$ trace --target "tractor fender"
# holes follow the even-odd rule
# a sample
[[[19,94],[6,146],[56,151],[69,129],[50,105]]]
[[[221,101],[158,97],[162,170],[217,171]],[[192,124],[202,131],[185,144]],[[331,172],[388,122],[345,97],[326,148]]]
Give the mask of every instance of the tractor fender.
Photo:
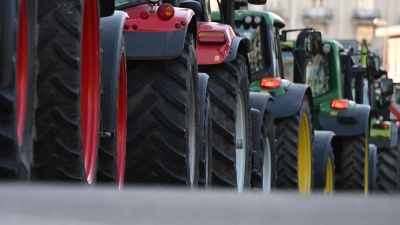
[[[313,157],[313,161],[314,175],[315,176],[314,181],[314,187],[319,188],[324,188],[325,183],[322,182],[326,180],[326,168],[327,160],[331,151],[331,142],[333,138],[335,135],[333,132],[329,131],[314,131],[314,137],[312,145],[313,149],[312,153]],[[321,168],[325,168],[325,170],[321,170]],[[334,164],[334,161],[330,162]],[[320,169],[315,169],[318,168]]]
[[[196,18],[193,11],[189,9],[179,8],[175,7],[174,16],[170,19],[165,21],[160,19],[155,15],[158,13],[149,13],[148,19],[141,19],[140,14],[142,11],[149,12],[149,7],[147,3],[142,5],[136,6],[123,10],[130,16],[125,20],[124,27],[124,35],[127,60],[163,60],[176,58],[183,52],[186,35],[189,33],[196,36]]]
[[[101,48],[103,53],[102,60],[102,88],[104,92],[102,95],[102,115],[101,113],[102,132],[108,132],[111,134],[116,130],[116,117],[117,109],[118,88],[120,64],[121,56],[120,57],[121,44],[123,40],[123,34],[122,34],[124,22],[126,15],[123,11],[115,11],[112,16],[106,17],[100,19],[101,33]]]
[[[197,22],[197,30],[198,34],[201,32],[221,32],[225,34],[225,43],[201,43],[197,37],[196,49],[197,55],[197,60],[199,65],[207,65],[220,64],[225,61],[229,57],[228,61],[235,59],[237,48],[238,50],[241,38],[236,36],[233,30],[229,25],[212,22],[205,22],[201,22]],[[237,44],[238,46],[232,50],[232,46]],[[235,43],[232,42],[235,41]]]
[[[259,169],[261,165],[260,156],[260,145],[261,127],[263,120],[263,116],[258,109],[252,108],[251,107],[251,111],[252,131],[252,165],[253,169]]]
[[[304,96],[306,95],[309,97],[311,109],[312,109],[312,97],[310,88],[304,84],[299,84],[293,83],[288,86],[287,91],[281,95],[273,95],[274,100],[274,104],[270,104],[266,106],[272,113],[275,119],[288,117],[293,115],[300,111],[301,106]]]
[[[250,99],[250,107],[259,110],[260,112],[264,112],[268,105],[274,104],[274,100],[272,96],[268,93],[261,93],[255,92],[251,92],[249,93]],[[272,105],[271,107],[273,107]]]
[[[200,106],[199,110],[205,110],[207,106],[206,105],[207,92],[208,82],[209,76],[205,73],[200,73],[198,74],[199,80],[199,92]],[[206,119],[208,119],[202,114],[204,113],[200,113],[200,122],[199,129],[200,137],[202,137],[200,147],[200,152],[199,154],[201,158],[204,157],[204,146],[206,143],[204,142],[205,134],[205,123],[207,123]]]
[[[321,130],[329,130],[334,132],[338,136],[352,136],[361,134],[365,133],[369,131],[370,115],[370,106],[368,105],[356,104],[354,108],[349,111],[349,115],[355,115],[355,118],[351,118],[351,123],[341,122],[340,117],[338,116],[324,115],[320,114],[318,120]]]
[[[398,128],[396,124],[392,123],[391,126],[390,140],[380,140],[370,139],[370,141],[369,142],[375,145],[376,145],[377,148],[392,148],[397,146],[398,144]]]
[[[369,189],[372,190],[376,190],[376,186],[377,168],[377,146],[373,144],[369,144],[369,156],[368,169],[369,179],[368,177],[369,185]]]

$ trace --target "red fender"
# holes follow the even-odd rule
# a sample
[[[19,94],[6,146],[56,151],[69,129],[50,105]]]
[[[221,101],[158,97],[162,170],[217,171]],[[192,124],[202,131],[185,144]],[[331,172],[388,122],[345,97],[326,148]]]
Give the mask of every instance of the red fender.
[[[174,7],[175,11],[173,17],[168,20],[164,20],[159,17],[157,13],[158,6],[153,6],[153,12],[151,12],[151,7],[147,4],[138,5],[123,9],[128,15],[124,25],[124,32],[166,32],[177,31],[185,29],[189,24],[191,19],[194,14],[193,10],[182,8]]]
[[[205,65],[220,64],[228,57],[231,47],[232,40],[235,35],[234,31],[231,26],[212,22],[197,22],[197,32],[206,31],[220,31],[225,33],[226,42],[221,44],[209,44],[199,43],[196,37],[197,42],[196,44],[197,60],[199,65]]]

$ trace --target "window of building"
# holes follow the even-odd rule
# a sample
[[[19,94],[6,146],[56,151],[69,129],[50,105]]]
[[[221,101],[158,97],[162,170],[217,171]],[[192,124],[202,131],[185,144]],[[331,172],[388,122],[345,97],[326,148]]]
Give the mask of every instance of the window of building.
[[[316,8],[320,7],[324,7],[324,0],[312,0],[311,5],[312,3],[312,7],[316,7]]]
[[[364,9],[373,9],[374,7],[374,0],[358,0],[358,7]]]

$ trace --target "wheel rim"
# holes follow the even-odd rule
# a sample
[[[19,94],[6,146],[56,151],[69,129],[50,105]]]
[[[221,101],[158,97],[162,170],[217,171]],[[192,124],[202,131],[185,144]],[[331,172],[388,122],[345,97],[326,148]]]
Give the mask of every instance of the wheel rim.
[[[369,188],[369,171],[368,173],[369,165],[369,146],[368,135],[366,135],[365,140],[365,150],[364,167],[364,193],[367,194],[368,194]]]
[[[100,56],[99,52],[100,48],[99,33],[99,29],[98,0],[85,0],[84,4],[82,38],[81,67],[81,94],[82,138],[82,143],[86,177],[89,184],[93,183],[96,169],[97,151],[99,135],[100,92]]]
[[[324,192],[327,193],[332,193],[333,191],[333,176],[332,163],[330,158],[328,158],[327,162],[326,175],[326,179]]]
[[[190,112],[187,112],[188,120],[189,124],[187,124],[189,141],[189,167],[190,185],[191,187],[195,186],[195,181],[194,183],[195,176],[195,172],[196,156],[195,151],[196,153],[196,132],[197,132],[195,128],[195,105],[194,92],[192,82],[192,78],[190,75],[189,80],[189,101],[188,103],[190,108]]]
[[[16,105],[17,135],[18,145],[20,146],[22,145],[24,129],[25,121],[26,109],[27,93],[28,71],[27,72],[28,64],[28,41],[27,24],[26,5],[25,0],[21,0],[21,6],[19,14],[19,23],[18,32],[17,63],[16,83],[17,87],[16,89],[17,101]]]
[[[311,163],[312,162],[311,155],[310,129],[307,116],[305,113],[301,117],[300,128],[299,126],[300,135],[299,133],[298,152],[298,185],[299,191],[303,193],[307,193],[311,191],[311,176],[312,172]]]
[[[238,190],[239,192],[243,192],[244,187],[245,173],[246,151],[246,138],[245,121],[244,115],[243,100],[241,91],[239,90],[236,96],[237,101],[236,108],[236,162],[237,184]]]
[[[120,60],[119,76],[118,91],[118,96],[117,127],[117,149],[118,171],[118,180],[119,188],[122,189],[124,182],[125,159],[126,153],[126,144],[127,122],[127,89],[125,56],[122,52]]]
[[[271,150],[269,140],[267,137],[266,140],[263,156],[263,192],[266,193],[270,193],[271,187]]]

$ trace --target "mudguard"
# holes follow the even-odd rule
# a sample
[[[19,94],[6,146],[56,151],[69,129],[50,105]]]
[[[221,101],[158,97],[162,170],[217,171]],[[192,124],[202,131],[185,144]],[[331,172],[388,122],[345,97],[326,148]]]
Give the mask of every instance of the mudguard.
[[[268,93],[263,93],[251,92],[249,93],[250,99],[250,107],[256,109],[261,112],[264,112],[267,107],[267,105],[269,105],[274,104],[274,100],[272,96]],[[273,107],[273,105],[272,106],[269,107]]]
[[[364,133],[369,130],[370,118],[370,106],[368,105],[356,104],[351,115],[356,115],[355,119],[352,119],[351,123],[342,122],[340,116],[336,115],[324,115],[320,114],[318,120],[321,130],[329,130],[334,132],[336,136],[351,136],[358,135]]]
[[[335,135],[333,132],[329,131],[314,131],[314,137],[312,145],[313,147],[313,157],[314,179],[314,187],[319,189],[324,188],[325,188],[326,174],[326,166],[329,155],[332,151],[331,150],[331,143],[332,139]],[[334,161],[331,162],[334,163]]]
[[[195,26],[195,21],[194,12],[189,9],[174,7],[175,10],[174,15],[170,20],[163,20],[157,17],[157,13],[150,12],[150,6],[147,4],[140,5],[125,9],[124,10],[129,16],[124,25],[124,31],[126,58],[129,60],[162,60],[175,58],[179,56],[183,50],[185,41],[186,34],[190,31],[196,34],[195,28],[191,31],[191,26]],[[147,12],[148,18],[143,20],[140,15],[143,12]],[[156,6],[154,10],[158,10]]]
[[[102,63],[102,84],[104,92],[102,99],[101,129],[102,135],[109,136],[113,134],[116,128],[117,99],[120,63],[120,52],[123,36],[122,32],[125,19],[127,15],[121,11],[115,11],[113,15],[109,17],[100,18],[101,34],[101,48],[103,52]]]
[[[238,49],[242,39],[236,36],[233,30],[229,25],[212,22],[197,22],[197,32],[199,33],[203,31],[222,32],[225,34],[226,42],[224,43],[200,43],[198,39],[196,44],[197,60],[199,65],[208,65],[219,64],[225,61],[229,61],[235,59],[236,55],[236,52]],[[234,49],[231,47],[234,46]]]
[[[203,101],[206,99],[207,95],[207,89],[209,76],[205,73],[200,73],[198,74],[199,78],[199,90],[200,108],[198,109],[205,109],[206,107],[206,101]],[[205,135],[204,129],[206,121],[205,122],[206,118],[203,115],[203,113],[200,113],[200,135],[202,138],[200,144],[200,153],[199,151],[200,158],[203,158],[204,156],[204,139],[203,139]]]
[[[376,145],[377,148],[392,148],[398,145],[398,128],[396,124],[392,123],[391,128],[390,139],[388,140],[379,140],[370,138],[370,143]]]
[[[376,146],[373,144],[369,144],[369,160],[368,165],[369,183],[369,190],[376,190],[376,186],[377,168],[377,146]]]
[[[270,104],[265,107],[271,111],[275,119],[288,117],[293,115],[300,111],[301,106],[304,96],[308,95],[310,100],[311,108],[312,110],[312,100],[311,91],[308,86],[304,84],[299,84],[293,83],[288,86],[287,90],[284,94],[278,95],[273,96],[274,100],[274,104]]]
[[[252,131],[252,168],[253,170],[257,170],[259,169],[261,165],[260,150],[260,144],[261,128],[263,117],[262,119],[263,116],[258,109],[252,108],[251,107],[251,111]]]

